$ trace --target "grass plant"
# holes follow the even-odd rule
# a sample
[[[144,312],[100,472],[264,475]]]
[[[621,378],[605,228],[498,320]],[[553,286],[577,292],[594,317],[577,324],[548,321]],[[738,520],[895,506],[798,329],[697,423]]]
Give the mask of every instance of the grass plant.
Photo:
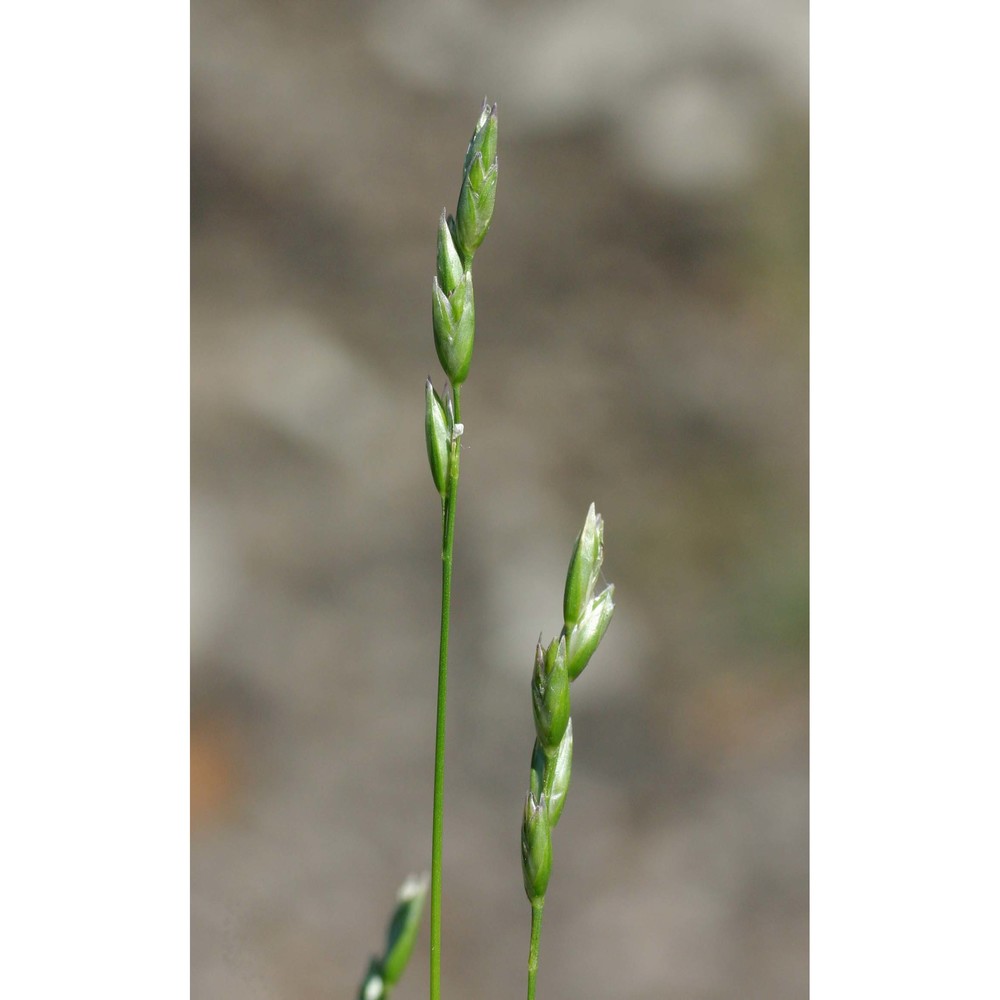
[[[534,1000],[535,995],[542,917],[552,862],[551,833],[561,817],[571,777],[573,742],[569,685],[581,675],[607,629],[614,611],[614,585],[609,585],[595,596],[603,561],[603,521],[592,503],[573,549],[564,590],[564,624],[561,632],[544,650],[540,639],[537,643],[531,689],[536,734],[521,833],[522,872],[526,894],[531,907],[531,927],[528,966],[527,1000]]]
[[[429,377],[425,385],[425,437],[432,479],[441,500],[441,608],[436,721],[430,890],[430,1000],[441,1000],[441,935],[445,753],[452,574],[462,435],[461,390],[470,370],[475,333],[475,312],[472,271],[473,258],[489,230],[495,203],[498,172],[497,146],[498,132],[497,106],[485,100],[466,152],[456,214],[441,213],[438,227],[436,271],[432,287],[432,319],[435,349],[447,380],[440,394]],[[528,963],[528,1000],[535,998],[542,916],[552,863],[552,833],[562,813],[571,775],[573,739],[570,711],[570,684],[578,678],[602,639],[614,612],[613,585],[595,594],[603,560],[603,522],[592,503],[572,552],[564,590],[562,631],[544,649],[539,638],[530,682],[536,735],[521,829],[522,875],[532,914]],[[429,880],[410,880],[404,884],[389,928],[384,954],[372,959],[360,987],[359,1000],[379,1000],[390,995],[410,957]]]

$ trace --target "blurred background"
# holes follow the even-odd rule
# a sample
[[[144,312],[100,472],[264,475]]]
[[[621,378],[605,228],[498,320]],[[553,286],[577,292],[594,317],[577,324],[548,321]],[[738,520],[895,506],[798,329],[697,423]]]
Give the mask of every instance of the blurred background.
[[[529,685],[535,639],[557,634],[569,551],[592,499],[606,518],[606,578],[616,584],[617,615],[600,650],[573,690],[574,779],[555,841],[538,988],[546,998],[790,999],[807,995],[808,892],[807,233],[807,0],[583,0],[579,2],[204,0],[192,6],[192,983],[197,1000],[353,998],[406,873],[429,868],[439,586],[439,502],[430,480],[423,437],[423,379],[442,384],[429,322],[437,217],[457,201],[463,155],[484,95],[500,101],[500,180],[493,228],[476,258],[477,347],[462,399],[465,428],[456,551],[445,835],[444,982],[446,997],[506,1000],[523,994],[530,914],[520,876],[519,829],[533,737]],[[426,917],[417,952],[394,1000],[427,996]]]

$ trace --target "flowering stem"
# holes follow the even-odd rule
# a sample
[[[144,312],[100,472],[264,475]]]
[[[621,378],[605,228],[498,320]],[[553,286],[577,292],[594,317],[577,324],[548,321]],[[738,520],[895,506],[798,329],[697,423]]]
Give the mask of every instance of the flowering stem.
[[[544,902],[544,896],[532,902],[531,933],[530,946],[528,964],[528,975],[527,1000],[535,1000],[536,979],[537,973],[539,948]]]
[[[441,1000],[441,906],[445,749],[448,655],[455,517],[459,476],[459,440],[456,436],[451,443],[447,491],[444,503],[443,520],[441,608],[433,804],[430,927],[430,1000]],[[460,389],[456,386],[454,390],[455,423],[460,422]]]

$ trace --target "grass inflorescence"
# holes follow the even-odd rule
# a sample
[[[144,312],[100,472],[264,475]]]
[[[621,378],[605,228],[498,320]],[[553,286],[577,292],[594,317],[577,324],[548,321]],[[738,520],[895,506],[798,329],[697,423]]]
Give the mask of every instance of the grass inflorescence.
[[[384,1000],[398,981],[411,954],[426,893],[430,893],[430,1000],[441,1000],[441,936],[445,754],[452,574],[462,434],[461,389],[470,371],[475,335],[475,309],[472,262],[492,222],[498,180],[498,107],[485,100],[466,152],[455,215],[443,210],[438,223],[436,265],[432,288],[432,321],[435,349],[446,379],[440,393],[428,377],[424,398],[426,447],[432,479],[441,501],[441,606],[435,746],[431,867],[429,878],[406,881],[400,895],[382,955],[372,959],[360,987],[359,1000]],[[582,673],[605,633],[614,611],[613,585],[596,594],[603,560],[603,522],[592,503],[571,555],[564,593],[562,630],[545,648],[538,640],[531,679],[531,697],[536,732],[521,830],[522,877],[532,913],[528,966],[528,998],[535,996],[543,908],[552,865],[552,833],[563,811],[571,775],[573,734],[570,712],[570,686]]]

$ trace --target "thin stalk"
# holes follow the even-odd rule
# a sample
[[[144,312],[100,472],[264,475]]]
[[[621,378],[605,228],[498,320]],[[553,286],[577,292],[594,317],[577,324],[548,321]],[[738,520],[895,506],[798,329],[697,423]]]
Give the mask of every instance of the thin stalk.
[[[527,1000],[535,1000],[535,995],[539,948],[544,902],[544,897],[532,902],[531,935],[528,966]]]
[[[430,927],[430,1000],[441,1000],[441,905],[445,754],[448,654],[455,519],[459,476],[459,439],[455,438],[451,445],[447,494],[444,502],[443,519],[441,609],[435,754],[432,843]],[[460,422],[460,388],[454,387],[455,422]]]

